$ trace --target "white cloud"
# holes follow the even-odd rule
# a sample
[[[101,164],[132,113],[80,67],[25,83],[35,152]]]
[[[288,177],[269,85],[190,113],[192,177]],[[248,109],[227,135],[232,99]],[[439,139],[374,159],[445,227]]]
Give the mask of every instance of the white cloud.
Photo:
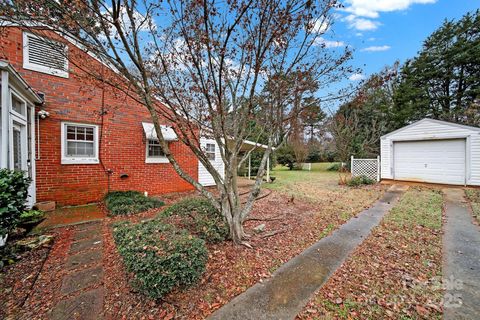
[[[312,30],[314,33],[318,33],[322,34],[329,30],[330,26],[330,24],[328,20],[322,19],[320,21],[320,19],[315,22],[315,23]]]
[[[346,44],[342,41],[327,40],[322,37],[319,37],[315,39],[315,45],[318,45],[323,46],[326,48],[334,48],[346,46],[344,45]]]
[[[382,45],[384,46],[372,46],[361,49],[361,51],[373,52],[386,51],[390,49],[391,47],[387,45]]]
[[[354,81],[358,81],[362,80],[366,78],[365,75],[359,73],[356,73],[352,74],[349,78],[349,80]]]
[[[408,9],[411,5],[418,4],[431,4],[436,2],[438,0],[346,0],[344,11],[350,13],[345,19],[351,28],[363,31],[374,30],[381,24],[373,19],[378,18],[382,12],[402,11]]]
[[[436,2],[436,0],[347,0],[346,2],[347,4],[344,10],[353,14],[356,16],[371,18],[378,18],[380,12],[386,12],[399,11],[408,9],[411,5],[416,4],[431,4]]]
[[[368,19],[358,17],[352,14],[345,17],[345,21],[348,23],[350,28],[354,28],[358,30],[363,31],[375,30],[380,24],[379,22]]]

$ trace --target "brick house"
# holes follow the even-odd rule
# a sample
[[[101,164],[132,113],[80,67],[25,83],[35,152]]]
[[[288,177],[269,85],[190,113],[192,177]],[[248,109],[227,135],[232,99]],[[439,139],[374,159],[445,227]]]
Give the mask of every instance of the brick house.
[[[107,67],[78,48],[75,44],[64,39],[58,39],[58,45],[63,46],[68,54],[69,59],[52,48],[47,48],[39,37],[17,26],[3,26],[0,35],[1,109],[0,167],[26,171],[33,179],[30,194],[30,203],[45,201],[55,201],[60,205],[75,205],[98,201],[109,190],[137,190],[154,195],[181,191],[192,190],[193,186],[181,179],[161,151],[146,108],[120,92],[116,92],[110,87],[103,86],[101,82],[83,77],[82,72],[72,61],[72,57],[85,59],[79,63],[87,63],[96,69]],[[199,163],[189,148],[177,139],[169,123],[165,121],[162,127],[169,142],[172,152],[183,169],[190,175],[198,178]]]

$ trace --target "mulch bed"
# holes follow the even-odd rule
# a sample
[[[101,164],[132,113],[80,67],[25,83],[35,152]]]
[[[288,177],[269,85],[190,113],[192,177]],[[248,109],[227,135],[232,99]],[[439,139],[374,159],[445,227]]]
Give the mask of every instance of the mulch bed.
[[[248,242],[255,248],[251,249],[241,246],[235,246],[229,241],[219,244],[208,245],[209,257],[206,271],[197,285],[172,292],[161,301],[153,301],[136,292],[129,284],[130,275],[126,276],[121,258],[117,252],[108,223],[104,225],[105,248],[104,259],[106,296],[104,307],[107,318],[135,318],[156,319],[160,318],[171,319],[203,319],[257,282],[269,277],[281,265],[303,251],[307,247],[327,235],[377,198],[373,196],[370,201],[353,205],[332,199],[326,199],[322,204],[296,200],[277,192],[272,192],[269,196],[257,201],[250,217],[257,219],[245,222],[245,231],[252,236]],[[262,233],[255,233],[254,228],[263,222],[266,226]],[[377,196],[381,194],[382,187],[372,188],[371,192]],[[149,217],[146,212],[140,219]],[[138,216],[130,218],[138,220]]]
[[[15,316],[22,308],[31,291],[33,285],[39,274],[44,262],[48,256],[50,250],[49,246],[44,246],[35,250],[29,251],[22,254],[19,261],[13,265],[7,266],[1,271],[0,280],[1,285],[0,298],[1,303],[0,312],[0,318],[5,319],[9,317],[14,318]]]

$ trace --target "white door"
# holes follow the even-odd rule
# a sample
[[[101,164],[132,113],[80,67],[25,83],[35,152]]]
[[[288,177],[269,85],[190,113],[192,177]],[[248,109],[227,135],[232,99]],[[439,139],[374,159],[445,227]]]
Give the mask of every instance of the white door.
[[[419,181],[424,182],[437,183],[461,185],[465,184],[466,148],[465,139],[453,139],[451,140],[436,140],[418,141],[394,142],[393,148],[394,150],[394,179],[398,180]]]

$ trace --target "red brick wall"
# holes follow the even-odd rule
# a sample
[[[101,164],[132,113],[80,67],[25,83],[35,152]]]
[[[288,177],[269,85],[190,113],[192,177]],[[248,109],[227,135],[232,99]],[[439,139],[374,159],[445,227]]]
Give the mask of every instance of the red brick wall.
[[[110,179],[110,190],[131,190],[146,191],[153,195],[194,189],[191,185],[179,177],[170,164],[145,164],[146,143],[141,122],[151,122],[148,112],[145,107],[139,104],[110,88],[103,90],[99,83],[74,75],[82,72],[70,63],[70,73],[68,79],[23,69],[22,29],[10,26],[2,36],[0,58],[8,60],[32,87],[36,91],[40,91],[46,94],[46,104],[43,108],[51,114],[48,118],[40,121],[40,135],[36,138],[40,146],[40,158],[36,162],[37,201],[53,200],[62,205],[77,205],[100,200],[107,191],[108,185],[107,169],[113,170]],[[96,124],[100,126],[100,164],[61,164],[61,121]],[[180,142],[170,142],[172,152],[182,167],[195,179],[198,175],[198,161],[188,147]],[[69,43],[69,52],[79,50]],[[101,65],[88,56],[89,63]],[[128,174],[128,178],[124,179],[119,178],[122,173]],[[105,112],[102,120],[102,105]]]

